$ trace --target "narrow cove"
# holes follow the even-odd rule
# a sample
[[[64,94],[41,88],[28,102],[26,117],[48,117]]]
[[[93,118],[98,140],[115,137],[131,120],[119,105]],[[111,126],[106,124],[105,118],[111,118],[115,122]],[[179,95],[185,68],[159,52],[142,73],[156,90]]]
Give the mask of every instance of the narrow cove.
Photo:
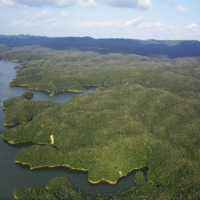
[[[0,141],[0,158],[1,162],[0,167],[1,172],[0,191],[0,199],[14,199],[13,194],[14,190],[18,189],[22,189],[36,187],[44,187],[51,178],[58,177],[68,177],[71,182],[75,187],[83,192],[88,195],[97,196],[104,193],[111,194],[115,194],[122,191],[126,190],[135,185],[135,181],[134,176],[137,170],[132,171],[127,176],[120,178],[116,185],[111,185],[105,182],[101,182],[97,184],[92,184],[88,182],[88,172],[84,172],[79,170],[73,170],[66,167],[61,167],[49,168],[47,167],[30,170],[29,166],[13,163],[16,157],[19,150],[20,150],[33,144],[31,143],[27,143],[11,145],[2,139]],[[16,70],[12,68],[17,65],[15,62],[7,61],[0,61],[0,128],[0,135],[7,129],[11,128],[13,127],[4,127],[4,121],[5,111],[3,111],[3,101],[9,98],[22,95],[26,91],[28,90],[28,87],[9,87],[8,85],[10,81],[14,78]],[[36,101],[42,101],[46,100],[53,101],[57,103],[62,103],[67,101],[73,96],[81,94],[85,94],[91,92],[97,92],[95,87],[86,86],[88,87],[84,87],[85,91],[80,93],[70,92],[62,92],[50,97],[48,92],[42,91],[32,91],[34,95],[31,100]],[[148,169],[144,168],[144,172]]]

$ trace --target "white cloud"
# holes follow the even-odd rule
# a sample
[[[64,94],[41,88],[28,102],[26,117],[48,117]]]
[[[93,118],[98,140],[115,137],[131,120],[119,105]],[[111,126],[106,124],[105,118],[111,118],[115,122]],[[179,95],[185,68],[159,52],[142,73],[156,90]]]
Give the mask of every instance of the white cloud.
[[[156,28],[163,27],[163,26],[160,22],[159,20],[158,22],[154,23],[142,23],[137,27],[142,28],[149,28],[147,29],[152,28]]]
[[[53,18],[49,20],[45,20],[41,23],[48,23],[56,21],[56,20],[57,19]]]
[[[0,1],[3,5],[8,6],[15,6],[17,4],[13,1],[9,0],[2,0]]]
[[[159,21],[155,23],[142,23],[137,27],[140,29],[144,31],[153,31],[151,30],[156,31],[162,31],[166,32],[167,31],[171,31],[175,29],[175,26],[171,25],[167,25],[163,24]]]
[[[44,15],[48,15],[51,13],[47,10],[42,10],[42,11],[34,15],[25,16],[27,17],[25,18],[34,19],[38,18]]]
[[[190,23],[189,25],[185,26],[186,28],[193,29],[197,27],[198,26],[194,23]]]
[[[145,23],[144,16],[140,16],[134,19],[125,21],[121,20],[115,21],[105,21],[101,22],[95,21],[75,23],[71,22],[57,21],[56,19],[44,20],[39,20],[38,18],[34,20],[29,19],[23,20],[13,21],[9,26],[15,26],[24,28],[35,27],[35,29],[43,28],[51,30],[73,30],[77,33],[81,33],[88,29],[93,29],[93,31],[101,32],[101,31],[110,33],[122,32],[125,34],[138,35],[142,37],[149,38],[153,38],[159,36],[161,40],[161,38],[167,38],[171,39],[170,37],[174,38],[181,39],[185,37],[198,37],[200,34],[200,26],[195,23],[191,23],[181,26],[177,26],[170,24],[163,24],[162,21],[159,21],[151,23]]]
[[[24,14],[29,14],[28,11],[24,11]]]
[[[62,11],[60,15],[63,17],[67,17],[68,15],[68,13],[63,11]]]
[[[194,23],[190,23],[190,24],[184,27],[185,29],[190,31],[199,32],[200,30],[200,26],[198,26],[198,25]]]
[[[58,7],[69,7],[73,6],[78,2],[75,0],[56,0],[54,1],[50,0],[48,4],[48,2],[46,2],[47,6]]]
[[[144,17],[140,16],[136,18],[129,21],[127,21],[124,23],[126,27],[127,26],[131,26],[140,24],[144,19]]]
[[[143,10],[148,9],[152,7],[151,2],[150,0],[139,0],[138,5],[139,10],[140,9],[145,9]]]
[[[15,20],[11,22],[10,26],[17,26],[21,25],[25,27],[35,26],[47,24],[55,21],[54,17],[53,19],[47,20],[36,22],[24,20]]]
[[[78,0],[77,6],[78,5],[84,8],[94,8],[95,7],[95,3],[94,0]]]
[[[186,7],[184,8],[183,6],[179,5],[177,5],[176,10],[181,12],[190,11],[190,9]]]
[[[150,9],[152,7],[151,2],[151,0],[98,0],[98,1],[110,6],[116,7],[120,7],[135,8],[144,9],[142,10],[146,9]]]
[[[67,24],[63,22],[56,22],[52,24],[52,26],[57,28],[60,27],[65,27]]]
[[[23,24],[25,23],[25,20],[15,20],[13,21],[12,21],[10,25],[13,26]]]
[[[9,6],[22,5],[26,7],[30,6],[37,7],[45,7],[43,6],[52,7],[58,7],[63,8],[61,7],[66,7],[77,6],[75,5],[85,8],[92,8],[96,5],[95,4],[94,0],[32,0],[34,1],[26,0],[0,0],[0,3],[5,6]]]
[[[142,23],[137,27],[140,31],[141,29],[141,33],[156,33],[154,32],[158,31],[165,35],[167,34],[174,35],[180,35],[181,33],[181,37],[184,34],[189,34],[196,33],[200,34],[200,26],[194,23],[190,23],[189,25],[183,26],[178,26],[162,24],[159,20],[158,22],[154,23]]]
[[[75,6],[79,6],[85,8],[94,8],[95,6],[95,1],[97,1],[110,6],[119,7],[135,8],[143,10],[148,9],[149,9],[152,7],[151,2],[151,0],[36,0],[32,1],[28,0],[0,0],[0,4],[1,3],[5,6],[23,5],[24,6],[42,7],[46,6],[47,7],[59,7],[61,8]]]
[[[79,26],[77,27],[81,27],[98,28],[109,28],[107,27],[122,28],[132,26],[136,26],[142,22],[144,18],[145,17],[140,16],[136,18],[129,21],[113,21],[97,22],[83,22],[78,24],[74,24],[74,27]]]

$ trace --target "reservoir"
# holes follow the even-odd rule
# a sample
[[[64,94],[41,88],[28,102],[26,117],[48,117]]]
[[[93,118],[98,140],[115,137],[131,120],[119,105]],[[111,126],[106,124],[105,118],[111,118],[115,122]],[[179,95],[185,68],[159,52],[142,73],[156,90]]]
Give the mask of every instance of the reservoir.
[[[72,185],[87,195],[92,196],[97,196],[100,194],[116,194],[125,190],[126,190],[135,185],[135,181],[134,176],[137,170],[135,170],[128,174],[128,176],[120,178],[116,185],[111,185],[105,182],[101,182],[97,184],[92,184],[88,182],[88,173],[83,171],[75,170],[70,169],[66,167],[46,168],[41,168],[30,170],[28,166],[23,165],[14,163],[16,157],[18,152],[22,149],[32,145],[32,143],[27,143],[11,145],[9,144],[0,137],[0,200],[14,200],[13,196],[14,190],[21,189],[37,187],[45,187],[49,180],[55,177],[67,177],[71,181]],[[8,61],[4,61],[0,60],[0,135],[7,129],[11,128],[13,127],[5,127],[4,124],[5,112],[3,109],[3,101],[9,98],[22,95],[25,91],[29,90],[28,87],[9,87],[8,84],[14,79],[16,70],[12,68],[19,63]],[[56,94],[50,97],[48,92],[42,91],[37,91],[31,90],[34,96],[30,101],[42,101],[46,100],[53,101],[57,103],[62,103],[67,101],[73,96],[81,94],[85,94],[91,92],[97,92],[96,87],[86,86],[88,87],[84,87],[85,91],[80,93],[70,92],[64,92]]]

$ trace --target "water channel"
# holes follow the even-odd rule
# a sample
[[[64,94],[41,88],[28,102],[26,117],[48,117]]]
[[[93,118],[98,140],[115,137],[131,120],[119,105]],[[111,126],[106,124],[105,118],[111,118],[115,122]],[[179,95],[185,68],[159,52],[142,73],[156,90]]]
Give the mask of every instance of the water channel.
[[[14,163],[14,161],[17,155],[18,151],[33,144],[27,143],[12,145],[9,144],[0,137],[0,200],[14,200],[13,196],[14,190],[19,189],[31,188],[40,186],[44,188],[49,180],[55,177],[68,177],[72,184],[74,186],[81,191],[90,196],[98,196],[98,194],[115,194],[122,191],[126,190],[135,185],[135,180],[134,176],[136,172],[136,170],[128,174],[128,176],[119,179],[118,183],[115,185],[111,185],[105,182],[101,182],[98,184],[93,184],[89,183],[87,179],[88,177],[87,172],[77,170],[73,170],[66,167],[46,168],[42,168],[31,170],[26,166]],[[8,61],[4,61],[0,60],[0,135],[7,129],[13,127],[5,127],[4,124],[5,111],[3,111],[3,101],[9,98],[22,95],[25,91],[29,90],[28,87],[9,87],[8,85],[15,76],[15,72],[18,71],[12,68],[19,63]],[[96,87],[88,87],[84,87],[85,91],[80,93],[66,92],[59,93],[51,97],[50,97],[48,92],[42,91],[37,91],[31,90],[34,95],[31,101],[41,101],[46,100],[53,101],[57,103],[62,103],[67,101],[73,96],[81,94],[85,94],[91,92],[97,92]]]

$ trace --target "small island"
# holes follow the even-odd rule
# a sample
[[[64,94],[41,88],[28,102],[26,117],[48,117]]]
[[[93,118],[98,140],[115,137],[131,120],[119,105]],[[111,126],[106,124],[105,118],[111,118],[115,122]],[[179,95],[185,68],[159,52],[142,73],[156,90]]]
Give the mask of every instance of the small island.
[[[33,93],[31,91],[27,91],[20,97],[24,98],[29,99],[33,97]]]
[[[14,67],[12,68],[14,69],[20,69],[20,66],[16,66]]]

